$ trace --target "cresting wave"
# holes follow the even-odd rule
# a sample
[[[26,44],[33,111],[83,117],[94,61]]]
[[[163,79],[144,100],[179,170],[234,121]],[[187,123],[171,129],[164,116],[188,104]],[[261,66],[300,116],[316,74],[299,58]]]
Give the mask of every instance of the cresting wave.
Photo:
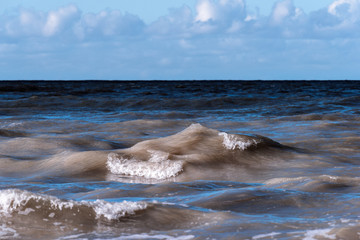
[[[283,145],[268,138],[259,135],[251,136],[226,133],[205,127],[200,124],[193,124],[182,131],[170,136],[141,141],[129,148],[116,150],[76,151],[76,149],[60,151],[42,160],[29,160],[18,157],[11,157],[12,152],[3,156],[0,166],[0,171],[6,174],[36,174],[58,176],[72,176],[84,173],[93,173],[103,176],[108,173],[120,176],[132,176],[146,179],[165,180],[182,175],[181,181],[200,179],[215,169],[219,170],[225,166],[233,165],[229,169],[244,169],[260,167],[277,160],[285,159],[282,154],[290,154],[294,152],[292,148]],[[33,145],[27,144],[32,148],[38,146],[37,141],[47,144],[45,150],[52,154],[52,142],[39,139],[34,139]],[[9,139],[8,143],[27,142],[28,138]],[[224,175],[228,175],[225,179],[231,179],[224,169]],[[58,150],[58,141],[53,147]],[[12,151],[17,151],[14,146]]]
[[[0,190],[0,239],[57,239],[57,237],[67,235],[64,239],[72,239],[85,235],[80,239],[104,239],[103,236],[97,237],[93,235],[98,231],[102,234],[111,234],[105,239],[117,239],[113,236],[126,236],[119,239],[124,239],[128,235],[133,236],[140,232],[152,234],[155,231],[162,231],[171,230],[172,228],[187,229],[205,224],[210,225],[214,225],[219,222],[230,217],[229,213],[215,212],[206,212],[195,210],[181,204],[171,203],[147,199],[147,201],[138,201],[136,197],[134,201],[118,201],[111,202],[103,200],[87,201],[63,200],[53,196],[34,193],[25,190],[15,189],[8,189],[6,190]],[[37,233],[41,234],[36,238]],[[110,228],[112,232],[108,232]],[[127,239],[134,239],[130,237]]]
[[[255,139],[251,139],[235,135],[229,134],[224,132],[220,132],[219,135],[222,136],[223,136],[224,140],[223,139],[223,144],[225,148],[230,150],[234,150],[238,149],[243,151],[252,146],[256,146],[259,142]]]
[[[134,158],[127,159],[114,153],[110,153],[108,156],[107,166],[111,173],[115,174],[135,176],[156,179],[160,180],[175,177],[183,171],[183,161],[173,161],[166,159],[158,158],[150,157],[149,161],[140,161]],[[156,157],[159,153],[155,154]]]
[[[199,124],[193,124],[177,134],[170,136],[141,142],[128,149],[123,150],[116,153],[109,153],[107,161],[107,167],[110,172],[114,174],[134,176],[157,179],[160,180],[175,177],[184,172],[187,167],[208,165],[210,166],[226,164],[231,164],[256,165],[255,158],[258,158],[261,153],[272,148],[271,152],[275,155],[275,151],[286,147],[270,139],[260,136],[251,136],[231,134],[207,128]],[[265,152],[262,157],[267,156]]]
[[[0,82],[0,239],[177,239],[318,239],[359,239],[360,185],[359,171],[360,127],[360,81],[285,81],[240,81],[132,82],[88,81],[84,82],[42,81],[38,82]],[[255,134],[271,137],[276,141]]]
[[[14,189],[0,190],[0,216],[6,217],[10,217],[14,215],[31,216],[34,214],[45,221],[49,221],[49,219],[55,219],[58,221],[62,218],[73,217],[71,218],[83,217],[93,221],[101,219],[110,221],[133,215],[142,210],[145,210],[149,204],[145,202],[130,202],[126,201],[114,203],[107,202],[102,200],[97,200],[93,202],[84,201],[62,200],[52,196],[37,194],[22,190]]]

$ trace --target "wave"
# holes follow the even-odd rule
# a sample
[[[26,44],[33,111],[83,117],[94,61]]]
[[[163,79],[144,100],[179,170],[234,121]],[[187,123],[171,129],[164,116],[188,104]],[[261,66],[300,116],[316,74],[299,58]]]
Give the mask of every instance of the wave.
[[[140,161],[133,158],[127,158],[111,153],[108,155],[107,166],[111,173],[116,174],[136,176],[148,178],[158,179],[158,180],[170,178],[175,177],[183,171],[183,167],[184,163],[181,161],[172,161],[167,158],[169,154],[161,152],[157,152],[153,151],[152,155],[148,161]],[[164,155],[160,157],[159,155]]]
[[[310,114],[300,114],[292,116],[281,117],[280,116],[279,121],[323,121],[334,122],[355,121],[359,121],[360,118],[356,115],[347,114],[343,113],[331,113],[327,114],[321,113],[323,114],[317,113],[312,113]]]
[[[162,240],[166,239],[167,240],[191,240],[195,239],[195,235],[189,235],[189,234],[177,236],[172,236],[166,233],[162,234],[158,233],[141,233],[142,234],[121,235],[123,236],[110,237],[109,235],[109,239],[116,240],[146,240],[150,239],[155,240]],[[84,233],[82,234],[76,234],[58,238],[57,240],[81,239],[100,239],[100,237],[105,237],[101,235],[89,238],[89,234]]]
[[[318,176],[308,176],[289,178],[275,178],[265,181],[266,186],[273,188],[286,189],[292,189],[311,192],[356,192],[360,190],[360,178],[358,177],[337,176],[327,175],[322,175]]]
[[[133,215],[140,211],[145,210],[149,205],[145,202],[131,202],[125,201],[116,203],[112,203],[101,200],[97,200],[93,202],[84,201],[62,200],[52,196],[36,194],[27,191],[15,189],[0,190],[0,215],[6,217],[10,217],[14,215],[31,216],[35,215],[42,218],[47,220],[52,219],[56,219],[57,221],[64,220],[68,218],[77,218],[81,217],[95,221],[101,219],[110,221]]]
[[[88,233],[101,233],[100,237],[111,233],[109,237],[120,236],[129,236],[140,233],[152,233],[155,231],[165,231],[175,229],[189,229],[203,225],[215,226],[220,222],[231,217],[231,214],[224,212],[215,212],[203,211],[186,206],[178,205],[173,203],[159,202],[152,200],[145,201],[137,199],[134,201],[125,200],[109,201],[102,200],[88,201],[63,200],[53,196],[33,193],[28,191],[17,189],[9,189],[5,190],[0,190],[0,239],[43,239],[43,236],[47,236],[47,239],[56,239],[62,236],[79,236],[86,232],[84,237],[92,239],[97,238]]]
[[[21,137],[25,137],[30,136],[30,134],[23,132],[10,130],[4,129],[0,129],[0,137],[6,137],[10,138]]]
[[[193,124],[177,134],[162,138],[154,139],[140,142],[128,149],[123,150],[116,153],[109,153],[107,161],[107,167],[111,173],[157,179],[166,179],[175,177],[184,172],[189,168],[199,166],[203,167],[207,165],[210,167],[219,166],[226,164],[234,164],[246,166],[256,165],[261,159],[272,158],[279,152],[289,148],[270,139],[260,136],[248,136],[244,135],[230,134],[207,128],[199,124]]]
[[[219,170],[228,165],[232,168],[239,169],[255,168],[268,165],[272,162],[284,159],[283,154],[292,154],[295,149],[283,145],[268,138],[257,135],[251,136],[227,133],[205,127],[199,124],[193,124],[180,132],[170,136],[141,141],[129,148],[117,150],[112,150],[105,144],[107,150],[87,151],[77,151],[73,143],[71,149],[63,147],[62,141],[54,143],[45,140],[37,139],[31,144],[26,144],[30,147],[41,145],[35,149],[43,149],[43,155],[47,151],[50,157],[44,160],[17,161],[22,158],[4,157],[0,163],[1,172],[10,173],[26,173],[30,174],[37,173],[56,175],[76,175],[82,173],[88,173],[103,174],[108,172],[114,175],[141,177],[147,179],[155,179],[162,180],[169,179],[179,176],[184,176],[184,180],[202,178],[199,174],[208,174],[207,170]],[[51,153],[51,146],[58,146],[62,148],[56,147],[56,151],[64,150],[60,152]],[[31,138],[22,138],[18,141],[31,141]],[[90,144],[85,141],[86,147]],[[8,156],[15,153],[9,152]],[[81,145],[82,141],[76,144]]]

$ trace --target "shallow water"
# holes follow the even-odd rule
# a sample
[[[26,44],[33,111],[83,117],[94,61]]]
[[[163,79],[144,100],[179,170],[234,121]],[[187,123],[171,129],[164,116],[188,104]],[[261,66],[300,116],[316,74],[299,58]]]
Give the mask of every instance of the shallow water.
[[[360,82],[356,81],[284,81],[194,81],[112,82],[104,81],[82,82],[0,82],[0,239],[360,239]]]

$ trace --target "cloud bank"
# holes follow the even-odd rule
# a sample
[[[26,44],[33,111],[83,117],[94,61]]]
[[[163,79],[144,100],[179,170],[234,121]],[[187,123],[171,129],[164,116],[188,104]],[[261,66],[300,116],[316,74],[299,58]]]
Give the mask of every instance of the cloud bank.
[[[275,3],[269,16],[260,15],[256,9],[249,9],[245,0],[199,0],[194,12],[186,4],[180,8],[170,9],[168,14],[147,25],[139,16],[117,10],[105,10],[95,13],[82,12],[76,5],[68,5],[48,12],[44,12],[20,8],[13,12],[5,12],[0,15],[0,74],[2,79],[313,79],[360,79],[356,66],[360,55],[360,0],[335,0],[329,5],[308,14],[290,0],[283,0]]]

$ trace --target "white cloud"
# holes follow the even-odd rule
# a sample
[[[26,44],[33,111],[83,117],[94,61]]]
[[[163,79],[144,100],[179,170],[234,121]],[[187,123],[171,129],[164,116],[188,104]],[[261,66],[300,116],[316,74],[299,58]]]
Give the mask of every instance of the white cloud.
[[[147,33],[151,36],[160,37],[158,36],[165,37],[177,37],[182,38],[191,36],[193,34],[191,29],[194,24],[194,18],[192,10],[187,6],[183,5],[181,8],[171,9],[169,10],[169,14],[161,17],[156,21],[152,23],[147,26]]]
[[[43,28],[43,32],[44,36],[49,37],[54,35],[59,32],[65,27],[67,22],[69,22],[75,18],[76,18],[78,14],[78,10],[76,6],[74,5],[68,5],[70,6],[63,7],[59,9],[56,11],[51,11],[49,12],[45,23]]]
[[[11,37],[28,36],[40,35],[42,34],[41,30],[43,25],[44,14],[35,12],[29,10],[21,9],[17,16],[6,16],[6,15],[2,17],[2,21],[3,26],[0,25],[0,29],[2,28],[4,29],[3,34]]]
[[[358,0],[335,0],[328,8],[328,13],[333,16],[337,18],[339,22],[338,23],[333,30],[337,31],[341,31],[344,30],[357,32],[359,31],[360,15],[360,1]]]
[[[205,0],[199,0],[197,7],[197,14],[195,19],[196,21],[205,22],[211,21],[219,23],[225,23],[230,24],[235,21],[240,20],[244,20],[246,17],[246,3],[242,0],[221,0],[217,1]]]
[[[227,6],[236,7],[240,5],[240,6],[244,8],[245,6],[245,2],[242,0],[221,0],[219,1],[220,5]]]
[[[70,6],[62,7],[55,11],[51,11],[47,13],[43,13],[43,12],[25,9],[19,9],[17,15],[13,14],[9,15],[4,15],[1,17],[3,21],[0,24],[0,29],[2,28],[6,31],[2,31],[6,36],[23,38],[21,37],[32,37],[36,36],[41,37],[50,37],[58,33],[63,33],[63,31],[67,29],[68,26],[74,23],[80,16],[77,7],[73,5],[68,5]]]
[[[328,11],[329,13],[341,18],[352,18],[353,16],[358,14],[360,9],[359,8],[360,2],[357,0],[336,0],[328,7]]]
[[[276,3],[273,10],[271,20],[276,24],[281,24],[285,19],[291,15],[294,10],[294,8],[293,4],[291,0],[285,0]]]
[[[254,14],[251,10],[247,9],[245,0],[199,0],[195,13],[187,6],[170,10],[168,14],[149,24],[145,24],[138,16],[116,10],[106,10],[96,13],[83,13],[74,5],[68,5],[53,11],[45,12],[23,9],[14,14],[0,16],[0,35],[16,38],[61,36],[68,39],[76,38],[83,42],[92,39],[107,39],[130,36],[144,38],[156,38],[161,37],[172,38],[190,38],[205,35],[214,36],[218,34],[236,34],[247,38],[256,37],[266,38],[267,37],[304,38],[335,37],[350,36],[357,36],[354,30],[359,29],[360,9],[360,0],[336,0],[330,5],[319,10],[306,14],[293,4],[292,0],[283,0],[275,3],[270,16],[262,16]]]
[[[234,20],[236,21],[233,21],[231,25],[228,29],[227,32],[230,33],[235,33],[239,31],[241,29],[242,25],[241,21],[240,21]],[[247,21],[252,20],[250,19],[247,18],[247,19],[244,20]]]
[[[211,20],[215,20],[216,18],[216,8],[214,4],[209,0],[200,0],[196,7],[197,13],[196,17],[196,21],[205,22]]]
[[[294,75],[305,77],[307,73],[317,76],[339,76],[335,69],[347,74],[350,67],[355,65],[360,59],[360,45],[357,41],[360,36],[360,0],[334,0],[332,4],[316,11],[305,13],[290,0],[281,0],[276,2],[271,13],[266,17],[247,7],[245,0],[199,0],[196,11],[185,5],[179,8],[170,9],[168,14],[147,25],[138,16],[118,10],[107,9],[96,13],[83,12],[73,4],[48,12],[44,12],[20,8],[11,14],[3,13],[0,17],[0,61],[8,67],[0,69],[0,77],[6,70],[8,75],[18,72],[24,75],[32,73],[39,78],[45,78],[58,70],[56,78],[110,78],[133,79],[145,77],[152,78],[252,78],[281,78]],[[347,72],[339,67],[340,61],[348,63]]]
[[[90,13],[84,14],[80,20],[74,24],[74,32],[78,38],[82,39],[89,38],[95,38],[123,36],[141,34],[145,24],[136,16],[128,13],[124,14],[117,10],[110,11],[102,11],[96,14],[94,13]]]

